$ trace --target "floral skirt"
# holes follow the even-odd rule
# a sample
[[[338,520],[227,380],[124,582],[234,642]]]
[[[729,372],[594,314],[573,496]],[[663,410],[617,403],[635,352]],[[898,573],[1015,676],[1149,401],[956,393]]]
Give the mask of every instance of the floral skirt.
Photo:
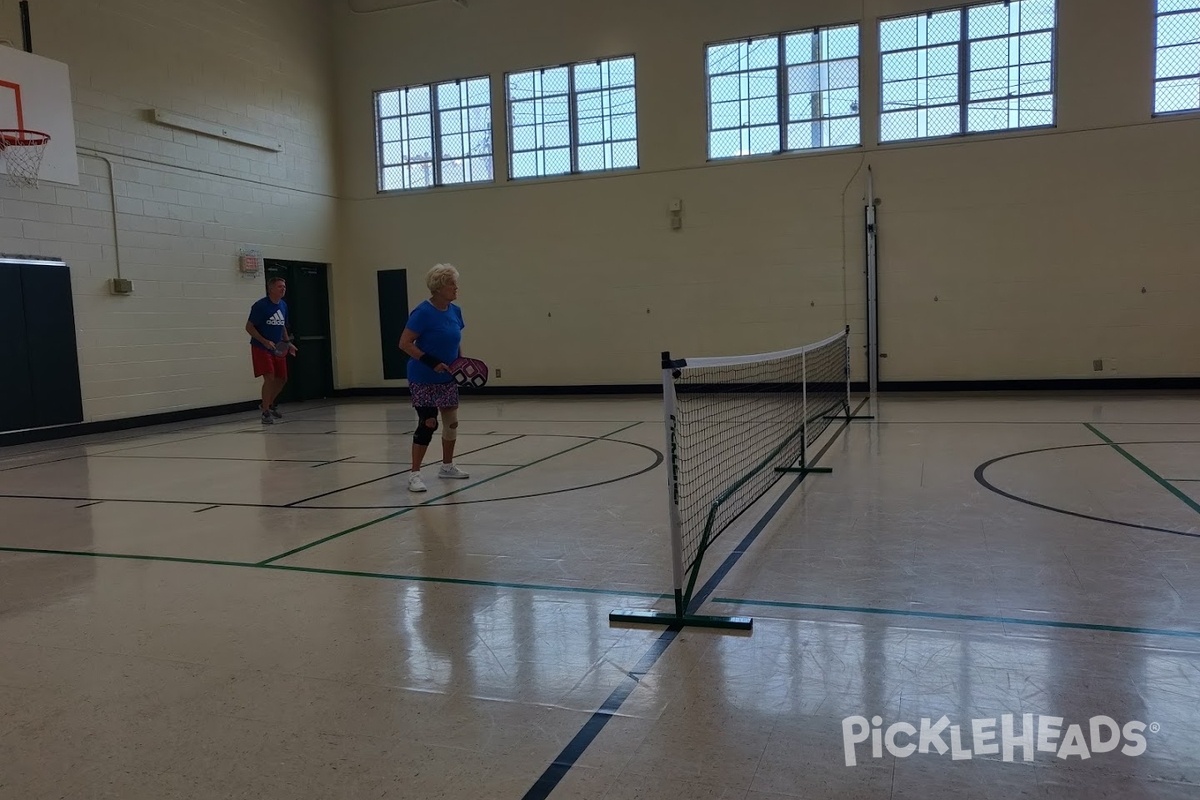
[[[458,385],[453,381],[444,383],[410,383],[410,394],[413,407],[454,408],[459,407],[459,396]]]

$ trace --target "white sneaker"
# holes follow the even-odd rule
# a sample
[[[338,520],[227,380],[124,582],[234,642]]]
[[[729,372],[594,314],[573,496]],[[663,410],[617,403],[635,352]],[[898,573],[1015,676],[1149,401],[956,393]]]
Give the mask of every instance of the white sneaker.
[[[465,479],[469,478],[469,474],[459,469],[456,465],[450,464],[443,464],[439,470],[438,477],[446,479]]]
[[[408,490],[411,492],[423,492],[427,491],[427,488],[419,472],[417,473],[411,473],[408,484]]]

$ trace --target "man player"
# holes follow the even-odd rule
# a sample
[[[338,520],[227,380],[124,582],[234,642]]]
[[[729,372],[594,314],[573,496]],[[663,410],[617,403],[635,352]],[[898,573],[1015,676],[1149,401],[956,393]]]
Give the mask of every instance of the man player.
[[[283,416],[272,406],[288,380],[286,356],[296,354],[298,349],[292,344],[287,330],[289,318],[288,307],[283,298],[286,292],[286,282],[283,278],[273,277],[268,281],[267,296],[253,304],[245,328],[251,337],[252,362],[255,377],[263,377],[261,412],[262,424],[273,424],[275,419]]]

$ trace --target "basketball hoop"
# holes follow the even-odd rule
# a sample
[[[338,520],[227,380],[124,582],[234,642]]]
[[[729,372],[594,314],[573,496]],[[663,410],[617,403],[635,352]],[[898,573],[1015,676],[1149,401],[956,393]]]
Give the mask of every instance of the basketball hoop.
[[[19,129],[0,129],[0,157],[5,163],[7,171],[8,181],[11,185],[22,187],[38,187],[38,175],[45,149],[50,141],[51,135],[38,131]]]

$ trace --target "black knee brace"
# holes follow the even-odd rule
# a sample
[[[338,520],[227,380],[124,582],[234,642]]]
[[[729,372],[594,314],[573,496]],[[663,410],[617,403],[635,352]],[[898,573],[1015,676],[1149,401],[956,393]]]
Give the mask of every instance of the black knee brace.
[[[436,408],[432,407],[417,407],[417,411],[419,419],[418,424],[413,436],[414,443],[424,446],[428,446],[432,441],[433,433],[437,430],[438,424],[438,412]]]

